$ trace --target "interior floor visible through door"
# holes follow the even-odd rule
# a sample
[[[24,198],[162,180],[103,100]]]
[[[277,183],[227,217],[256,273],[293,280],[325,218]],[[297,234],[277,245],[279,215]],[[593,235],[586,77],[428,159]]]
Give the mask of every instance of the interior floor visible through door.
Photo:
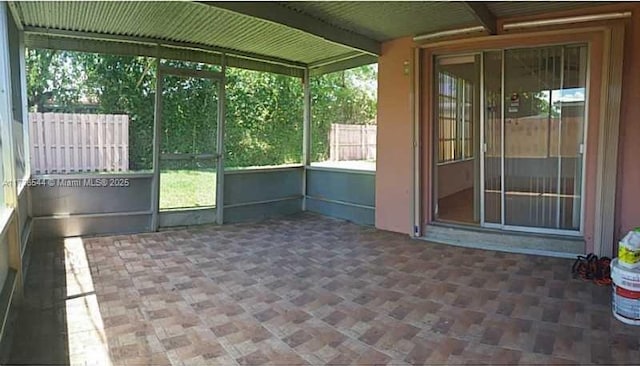
[[[473,188],[469,188],[442,198],[438,199],[438,220],[450,221],[458,223],[479,224],[479,222],[474,219],[474,207],[473,203],[474,201]]]

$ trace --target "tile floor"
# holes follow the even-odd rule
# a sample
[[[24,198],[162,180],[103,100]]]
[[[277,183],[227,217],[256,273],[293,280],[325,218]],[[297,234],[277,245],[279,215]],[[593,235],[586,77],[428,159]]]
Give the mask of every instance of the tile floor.
[[[236,365],[252,364],[490,364],[637,363],[640,359],[640,328],[624,325],[611,317],[609,289],[571,278],[569,260],[473,250],[412,240],[405,235],[384,232],[328,218],[307,214],[254,224],[201,227],[147,234],[78,239],[34,245],[24,304],[18,318],[9,361],[17,363]]]
[[[479,225],[479,223],[474,220],[474,193],[473,188],[470,188],[439,199],[438,204],[438,220],[447,221],[458,223],[474,224]]]

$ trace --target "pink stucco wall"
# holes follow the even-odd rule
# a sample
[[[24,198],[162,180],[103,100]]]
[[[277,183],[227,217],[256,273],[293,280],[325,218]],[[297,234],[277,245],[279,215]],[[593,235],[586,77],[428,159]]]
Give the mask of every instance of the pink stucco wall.
[[[411,38],[403,38],[384,43],[378,65],[378,113],[376,187],[376,209],[375,224],[377,228],[404,233],[411,233],[411,221],[412,161],[412,149],[411,82],[411,72],[405,74],[405,70],[412,70],[413,55]]]
[[[630,229],[640,226],[640,46],[640,5],[635,5],[632,20],[626,30],[625,46],[626,50],[623,71],[622,105],[621,113],[622,117],[620,129],[619,152],[619,163],[616,228],[617,240]]]
[[[413,69],[413,45],[410,37],[384,42],[379,63],[378,106],[378,147],[376,189],[376,227],[387,230],[405,233],[411,233],[412,162],[411,133],[412,128],[411,87],[411,75],[405,74],[405,61],[410,71]],[[627,3],[603,7],[603,11],[624,10],[632,10],[633,16],[626,29],[625,52],[619,150],[619,167],[616,206],[616,234],[618,238],[628,230],[640,225],[640,104],[640,49],[637,45],[640,44],[640,4]],[[586,207],[585,237],[588,251],[592,248],[593,206],[593,199],[588,199]],[[587,179],[592,182],[596,175],[595,166],[587,168]],[[595,183],[587,186],[586,197],[595,197]],[[597,136],[596,123],[591,123],[589,133],[592,138]],[[575,13],[589,13],[598,12],[598,8],[592,8],[587,11],[576,10]],[[599,89],[600,85],[592,85],[593,90]],[[590,144],[593,150],[598,144]],[[562,15],[573,15],[574,11]],[[588,151],[589,156],[596,151]],[[429,202],[425,202],[425,211]]]

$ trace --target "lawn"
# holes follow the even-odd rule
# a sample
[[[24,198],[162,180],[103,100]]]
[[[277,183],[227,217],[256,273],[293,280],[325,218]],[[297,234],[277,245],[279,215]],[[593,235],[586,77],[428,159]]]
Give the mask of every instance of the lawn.
[[[162,170],[160,174],[160,209],[190,208],[197,207],[208,207],[215,206],[216,188],[216,172],[213,170]]]

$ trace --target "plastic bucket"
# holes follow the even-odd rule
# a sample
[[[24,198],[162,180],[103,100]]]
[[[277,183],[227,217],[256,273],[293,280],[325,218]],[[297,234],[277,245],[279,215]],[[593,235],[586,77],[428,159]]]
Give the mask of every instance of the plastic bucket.
[[[620,265],[618,258],[616,258],[611,261],[610,265],[611,269],[611,276],[612,280],[617,286],[622,287],[629,290],[636,291],[640,291],[640,269],[631,269],[624,266]]]
[[[640,268],[640,228],[636,228],[628,233],[619,243],[618,255],[619,265],[630,268]]]
[[[611,263],[611,275],[613,284],[612,289],[612,311],[614,316],[619,320],[627,324],[634,325],[640,325],[640,270],[636,269],[629,269],[622,266],[618,263],[618,259],[614,259]]]

